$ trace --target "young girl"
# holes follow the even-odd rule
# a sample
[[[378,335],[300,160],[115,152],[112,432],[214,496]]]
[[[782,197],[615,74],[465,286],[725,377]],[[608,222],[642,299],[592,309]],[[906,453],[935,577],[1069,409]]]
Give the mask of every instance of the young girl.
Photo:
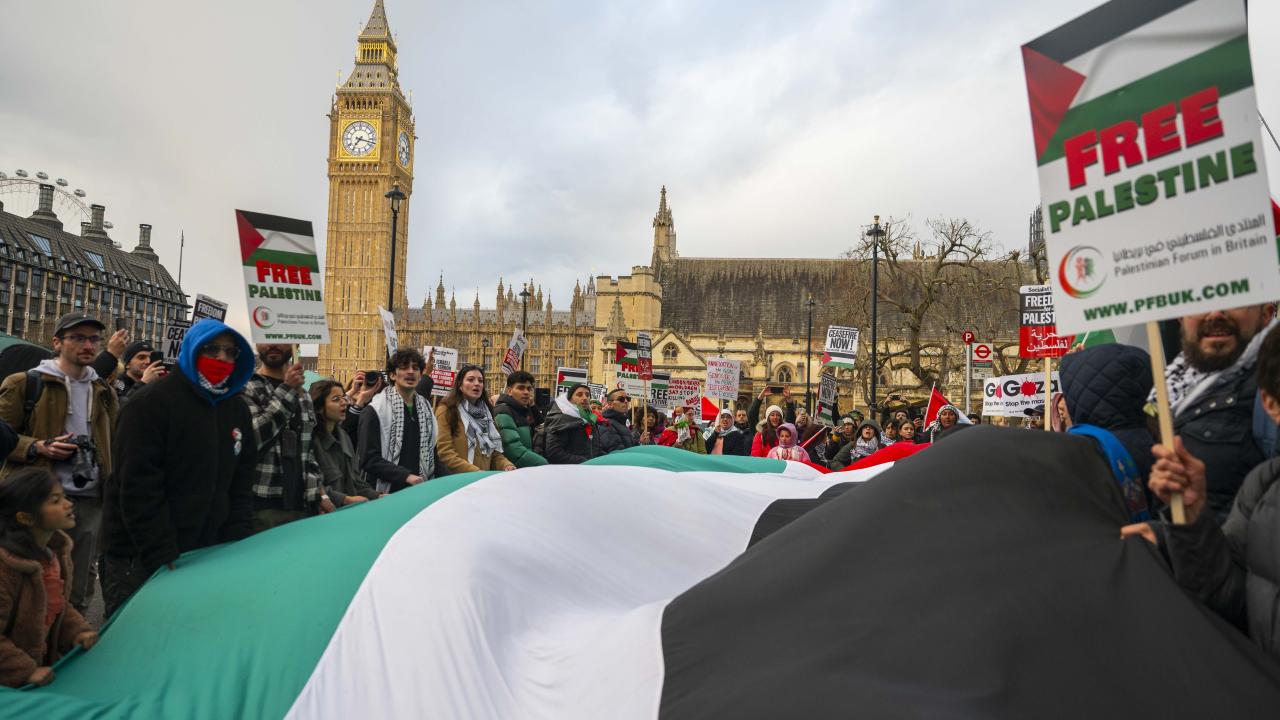
[[[76,645],[88,650],[97,642],[98,635],[68,601],[71,576],[71,539],[63,532],[76,526],[72,506],[55,476],[46,469],[34,468],[17,472],[0,482],[0,607],[6,611],[0,617],[0,669],[0,686],[19,687],[27,684],[46,685],[54,679],[51,664]]]
[[[898,441],[906,443],[915,443],[915,426],[910,419],[905,419],[900,422],[898,429]]]
[[[805,450],[796,445],[797,432],[795,426],[789,423],[783,423],[777,427],[778,445],[772,448],[768,453],[767,458],[774,459],[801,461],[809,461],[809,456]]]

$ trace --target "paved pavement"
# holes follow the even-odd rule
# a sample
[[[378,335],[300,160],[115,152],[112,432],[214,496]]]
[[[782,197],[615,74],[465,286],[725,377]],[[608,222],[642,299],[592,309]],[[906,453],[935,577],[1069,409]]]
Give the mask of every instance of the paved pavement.
[[[100,629],[104,621],[104,605],[102,599],[102,593],[96,576],[93,581],[93,596],[86,611],[85,616],[88,622],[96,629]]]

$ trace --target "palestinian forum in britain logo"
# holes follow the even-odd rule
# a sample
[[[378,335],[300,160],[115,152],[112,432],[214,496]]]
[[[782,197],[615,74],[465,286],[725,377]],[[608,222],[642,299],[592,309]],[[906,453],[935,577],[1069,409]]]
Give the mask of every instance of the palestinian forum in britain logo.
[[[263,306],[257,306],[252,313],[252,321],[260,328],[271,328],[275,323],[274,313],[268,308]]]
[[[1077,246],[1066,253],[1060,263],[1058,277],[1060,285],[1068,294],[1075,298],[1087,298],[1097,292],[1104,283],[1106,276],[1102,269],[1103,256],[1098,249],[1090,246]]]

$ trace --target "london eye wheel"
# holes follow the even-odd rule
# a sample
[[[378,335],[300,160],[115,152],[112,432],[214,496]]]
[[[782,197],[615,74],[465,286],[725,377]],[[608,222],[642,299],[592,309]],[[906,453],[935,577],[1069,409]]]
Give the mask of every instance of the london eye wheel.
[[[85,199],[87,195],[84,190],[72,187],[66,179],[58,178],[51,180],[48,174],[42,171],[32,173],[19,169],[11,173],[0,171],[0,199],[6,212],[21,216],[30,216],[39,206],[40,184],[53,186],[53,211],[63,223],[68,232],[76,233],[80,223],[91,221],[91,210]],[[113,226],[106,221],[104,228],[109,229]]]

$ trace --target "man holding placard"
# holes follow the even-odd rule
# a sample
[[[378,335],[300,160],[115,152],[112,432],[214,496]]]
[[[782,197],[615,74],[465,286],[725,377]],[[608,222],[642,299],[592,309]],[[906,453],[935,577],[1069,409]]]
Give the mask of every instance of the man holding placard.
[[[1175,431],[1181,442],[1172,448],[1156,447],[1157,467],[1163,471],[1195,462],[1203,462],[1206,468],[1209,509],[1219,521],[1224,521],[1245,476],[1255,465],[1274,453],[1274,447],[1264,447],[1253,431],[1257,389],[1256,370],[1259,348],[1275,315],[1275,305],[1266,304],[1186,316],[1180,319],[1183,350],[1168,366],[1165,374]]]
[[[1076,334],[1138,323],[1147,325],[1164,456],[1174,454],[1175,411],[1184,437],[1224,457],[1246,446],[1236,421],[1200,420],[1209,411],[1249,414],[1255,401],[1242,374],[1231,381],[1248,348],[1215,371],[1227,371],[1220,383],[1185,382],[1186,396],[1171,406],[1157,321],[1185,316],[1183,339],[1221,351],[1240,342],[1228,336],[1228,309],[1272,302],[1280,293],[1273,218],[1261,143],[1243,0],[1192,0],[1180,2],[1114,0],[1022,46],[1045,226],[1044,233],[1058,332]],[[1259,309],[1237,322],[1239,338],[1262,329]],[[1182,500],[1174,495],[1170,507],[1172,522],[1183,523]],[[1220,476],[1217,491],[1220,499],[1239,483]],[[1210,334],[1200,338],[1200,327],[1207,318]],[[1242,465],[1257,455],[1235,458]],[[1238,467],[1218,471],[1235,476]]]

